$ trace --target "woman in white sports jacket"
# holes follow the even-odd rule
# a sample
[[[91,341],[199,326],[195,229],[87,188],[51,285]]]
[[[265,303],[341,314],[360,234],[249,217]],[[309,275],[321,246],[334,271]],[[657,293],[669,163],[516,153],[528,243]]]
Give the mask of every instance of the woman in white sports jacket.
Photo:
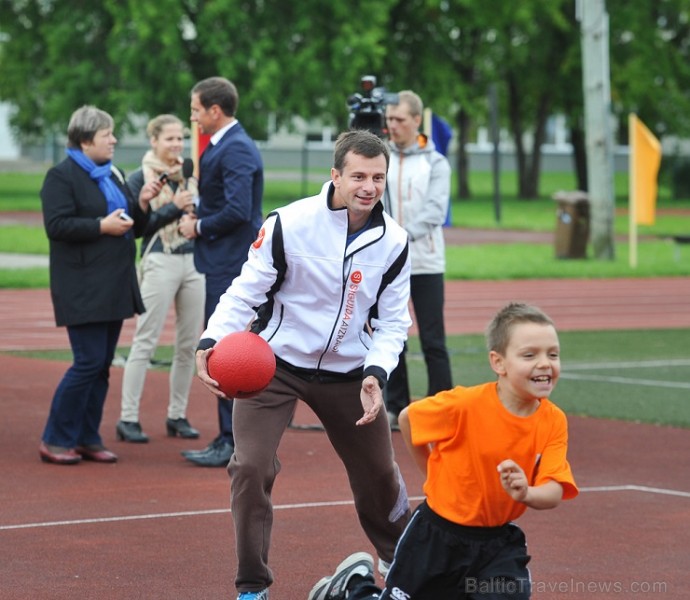
[[[347,471],[360,523],[383,563],[391,561],[397,539],[407,523],[410,513],[406,490],[394,458],[387,418],[383,407],[382,388],[397,363],[411,324],[408,308],[410,265],[406,232],[383,210],[380,202],[385,186],[388,157],[387,145],[367,130],[343,133],[336,142],[332,182],[325,185],[319,195],[298,201],[270,213],[252,247],[241,273],[222,296],[196,351],[199,378],[215,395],[223,395],[206,370],[209,349],[226,334],[250,327],[268,341],[276,355],[277,371],[269,387],[254,398],[234,402],[235,452],[228,466],[238,561],[236,584],[240,598],[267,598],[273,576],[267,562],[272,518],[271,489],[281,466],[275,452],[300,398],[315,412]]]

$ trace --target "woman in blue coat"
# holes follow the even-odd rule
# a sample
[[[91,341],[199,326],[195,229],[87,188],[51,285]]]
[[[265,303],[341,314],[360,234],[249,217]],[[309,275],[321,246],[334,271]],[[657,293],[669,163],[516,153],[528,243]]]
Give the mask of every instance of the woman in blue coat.
[[[69,122],[67,158],[47,172],[41,192],[44,223],[50,246],[50,288],[57,326],[66,326],[74,361],[64,375],[55,392],[39,450],[42,461],[56,464],[75,464],[84,459],[100,462],[116,462],[118,457],[104,447],[99,431],[109,380],[109,371],[124,319],[144,311],[135,269],[135,235],[140,235],[148,219],[149,201],[159,193],[162,184],[157,181],[148,183],[142,190],[138,199],[134,199],[125,184],[123,174],[111,163],[116,142],[113,119],[109,114],[92,106],[84,106],[74,112]]]

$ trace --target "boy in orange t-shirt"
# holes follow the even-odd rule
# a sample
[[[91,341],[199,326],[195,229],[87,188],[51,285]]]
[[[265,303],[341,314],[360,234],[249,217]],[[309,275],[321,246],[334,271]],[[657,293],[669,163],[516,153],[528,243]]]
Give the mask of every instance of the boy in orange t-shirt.
[[[307,600],[433,599],[492,598],[526,599],[530,597],[529,557],[523,532],[514,522],[527,508],[542,509],[555,508],[561,500],[574,498],[578,493],[567,459],[567,421],[564,413],[548,399],[560,375],[560,349],[556,329],[551,319],[535,306],[512,302],[496,314],[486,331],[490,365],[499,379],[495,382],[449,390],[410,404],[400,415],[399,424],[407,448],[426,477],[424,488],[426,500],[418,507],[400,539],[382,591],[375,586],[372,556],[360,551],[341,562],[333,576],[321,579],[314,587]]]

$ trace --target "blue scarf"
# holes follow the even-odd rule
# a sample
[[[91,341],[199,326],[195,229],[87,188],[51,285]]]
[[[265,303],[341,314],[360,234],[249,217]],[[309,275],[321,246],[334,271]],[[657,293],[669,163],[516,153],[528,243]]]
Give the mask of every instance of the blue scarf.
[[[67,152],[68,156],[78,164],[82,169],[88,173],[91,179],[97,182],[99,188],[105,197],[107,202],[107,214],[111,214],[115,210],[119,208],[127,210],[127,201],[123,193],[111,179],[112,169],[112,162],[110,161],[102,165],[97,165],[87,156],[80,150],[68,147]]]

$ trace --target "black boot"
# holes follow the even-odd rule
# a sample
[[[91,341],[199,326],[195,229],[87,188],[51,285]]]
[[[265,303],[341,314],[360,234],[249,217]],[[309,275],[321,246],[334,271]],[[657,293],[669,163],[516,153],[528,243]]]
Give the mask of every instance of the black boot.
[[[149,438],[142,430],[141,425],[137,422],[133,422],[119,421],[116,426],[116,435],[119,440],[134,443],[148,443]]]
[[[167,434],[171,437],[178,435],[182,438],[189,439],[195,439],[199,437],[199,432],[190,425],[189,421],[185,418],[172,419],[168,418],[166,421]]]

